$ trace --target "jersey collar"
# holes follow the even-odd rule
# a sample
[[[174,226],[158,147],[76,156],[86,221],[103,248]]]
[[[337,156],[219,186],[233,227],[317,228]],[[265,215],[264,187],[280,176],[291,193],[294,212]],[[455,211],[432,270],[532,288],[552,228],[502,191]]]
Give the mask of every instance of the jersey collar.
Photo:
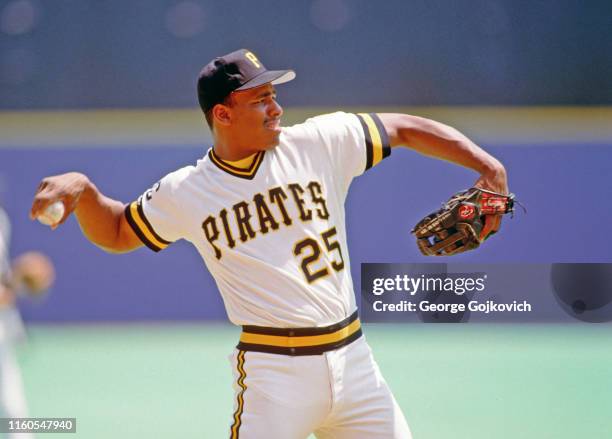
[[[212,147],[209,151],[209,157],[213,164],[223,171],[237,177],[247,179],[249,180],[253,179],[263,160],[264,155],[266,151],[261,151],[256,154],[250,166],[245,169],[234,166],[221,159],[214,153],[214,149]]]

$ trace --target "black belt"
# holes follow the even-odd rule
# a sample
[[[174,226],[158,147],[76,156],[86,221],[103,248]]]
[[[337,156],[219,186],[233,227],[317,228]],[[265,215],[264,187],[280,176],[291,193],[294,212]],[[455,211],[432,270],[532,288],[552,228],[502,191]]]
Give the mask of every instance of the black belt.
[[[335,324],[323,327],[299,328],[277,328],[254,326],[249,325],[244,326],[237,349],[245,351],[250,351],[279,354],[294,356],[313,355],[319,355],[330,350],[334,350],[349,344],[358,339],[362,334],[361,325],[356,311],[350,316]]]

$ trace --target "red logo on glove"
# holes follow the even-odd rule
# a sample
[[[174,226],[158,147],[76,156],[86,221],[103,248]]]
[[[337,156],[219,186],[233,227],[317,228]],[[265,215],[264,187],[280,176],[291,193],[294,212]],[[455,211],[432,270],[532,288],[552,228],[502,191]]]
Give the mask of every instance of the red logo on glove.
[[[460,219],[470,219],[474,217],[475,215],[475,207],[471,205],[462,205],[459,209],[458,214]]]
[[[482,213],[486,215],[502,213],[506,213],[506,198],[502,196],[497,196],[483,193],[482,202]]]

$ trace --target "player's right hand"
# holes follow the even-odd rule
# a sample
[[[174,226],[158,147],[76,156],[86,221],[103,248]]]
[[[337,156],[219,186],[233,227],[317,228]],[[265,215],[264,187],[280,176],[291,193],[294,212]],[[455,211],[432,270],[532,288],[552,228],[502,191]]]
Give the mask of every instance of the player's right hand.
[[[89,184],[89,179],[83,174],[75,172],[68,173],[44,178],[40,183],[36,191],[30,212],[30,218],[35,219],[44,212],[49,205],[57,201],[62,201],[65,208],[65,212],[61,220],[51,228],[54,229],[65,221],[68,217],[76,208],[81,197]]]

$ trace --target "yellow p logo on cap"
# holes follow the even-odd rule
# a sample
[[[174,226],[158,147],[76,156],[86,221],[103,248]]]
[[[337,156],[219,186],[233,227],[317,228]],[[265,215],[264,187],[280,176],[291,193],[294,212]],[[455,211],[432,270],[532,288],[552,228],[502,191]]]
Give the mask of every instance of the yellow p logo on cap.
[[[261,65],[258,59],[251,51],[245,53],[245,57],[250,61],[251,61],[253,65],[257,68],[261,68]]]

